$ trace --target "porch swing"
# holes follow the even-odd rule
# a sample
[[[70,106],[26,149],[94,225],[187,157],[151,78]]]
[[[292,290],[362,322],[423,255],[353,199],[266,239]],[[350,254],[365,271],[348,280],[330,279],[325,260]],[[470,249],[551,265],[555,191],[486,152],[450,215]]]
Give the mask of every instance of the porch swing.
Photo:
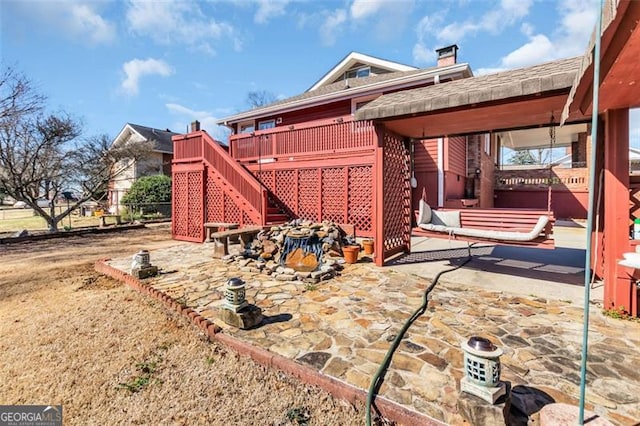
[[[424,236],[477,243],[487,242],[500,245],[532,247],[554,249],[554,240],[552,236],[555,219],[551,210],[552,181],[553,181],[551,162],[552,157],[551,153],[555,142],[555,134],[554,117],[552,112],[550,121],[549,134],[549,176],[547,180],[547,209],[495,208],[437,209],[431,209],[426,200],[426,191],[423,187],[422,197],[419,202],[419,209],[416,213],[416,226],[411,233],[415,236]]]

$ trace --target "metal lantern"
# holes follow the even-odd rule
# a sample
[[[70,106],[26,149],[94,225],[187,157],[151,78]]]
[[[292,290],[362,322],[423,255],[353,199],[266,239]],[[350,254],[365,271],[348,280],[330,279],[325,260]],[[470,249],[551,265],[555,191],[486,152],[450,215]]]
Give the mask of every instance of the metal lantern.
[[[151,266],[150,259],[150,255],[148,251],[148,250],[141,249],[139,252],[134,255],[134,260],[138,267],[142,269],[147,268]]]
[[[502,350],[494,345],[491,341],[485,338],[477,336],[471,336],[467,342],[463,342],[461,346],[464,353],[464,360],[465,376],[462,380],[461,385],[461,390],[475,395],[493,404],[502,395],[506,392],[504,384],[500,382],[500,375],[501,369],[499,357],[503,354]]]
[[[245,296],[245,288],[246,284],[242,279],[235,277],[228,280],[225,286],[225,302],[224,307],[232,311],[237,312],[244,308],[248,306]]]

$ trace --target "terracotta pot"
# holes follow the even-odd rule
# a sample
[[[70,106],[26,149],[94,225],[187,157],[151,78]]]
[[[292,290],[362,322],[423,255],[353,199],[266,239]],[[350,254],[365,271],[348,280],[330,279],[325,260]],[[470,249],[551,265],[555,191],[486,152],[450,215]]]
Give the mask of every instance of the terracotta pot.
[[[362,243],[364,250],[365,254],[370,255],[374,253],[374,244],[373,240],[364,240]]]
[[[350,263],[351,264],[356,263],[358,259],[358,255],[360,250],[360,246],[346,246],[342,248],[344,258],[346,263]]]

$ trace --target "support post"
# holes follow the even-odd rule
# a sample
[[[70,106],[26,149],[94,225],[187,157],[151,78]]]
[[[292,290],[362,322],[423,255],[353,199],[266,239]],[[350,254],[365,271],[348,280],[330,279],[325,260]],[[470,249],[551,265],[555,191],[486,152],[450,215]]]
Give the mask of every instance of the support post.
[[[374,134],[375,144],[375,154],[373,180],[374,180],[374,203],[373,226],[375,234],[374,242],[375,262],[376,266],[384,266],[385,249],[384,215],[384,147],[384,130],[381,125],[376,125]]]
[[[636,305],[631,298],[635,295],[631,278],[617,263],[621,258],[624,252],[629,250],[629,225],[630,221],[629,214],[629,119],[628,108],[617,110],[608,110],[605,115],[604,202],[604,305],[605,309],[616,308],[624,306],[627,311]]]

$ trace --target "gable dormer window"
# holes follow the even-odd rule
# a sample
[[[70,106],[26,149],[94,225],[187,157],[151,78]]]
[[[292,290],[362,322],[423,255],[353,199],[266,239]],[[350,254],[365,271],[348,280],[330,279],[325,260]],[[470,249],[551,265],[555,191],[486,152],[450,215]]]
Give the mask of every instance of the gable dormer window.
[[[356,68],[346,71],[345,74],[345,79],[357,78],[366,77],[370,75],[371,73],[371,67],[369,66],[365,66],[363,67]]]

